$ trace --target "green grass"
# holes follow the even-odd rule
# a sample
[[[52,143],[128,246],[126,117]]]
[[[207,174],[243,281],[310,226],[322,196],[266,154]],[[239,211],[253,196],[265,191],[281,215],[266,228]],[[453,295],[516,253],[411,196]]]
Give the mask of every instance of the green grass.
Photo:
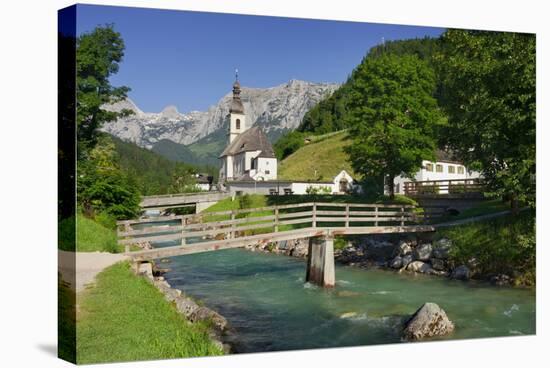
[[[514,277],[516,284],[527,286],[535,285],[535,261],[536,251],[535,228],[535,212],[530,210],[514,215],[508,215],[493,219],[471,223],[453,227],[437,229],[436,238],[448,238],[452,240],[451,260],[455,266],[468,263],[474,258],[478,264],[476,272],[481,276],[503,273]]]
[[[443,222],[459,220],[480,216],[496,213],[504,211],[510,210],[510,202],[504,202],[500,199],[492,199],[484,201],[473,207],[465,210],[455,216],[447,215],[435,219],[430,223],[443,223]]]
[[[118,253],[124,251],[123,247],[118,245],[116,231],[103,226],[93,220],[86,217],[81,214],[77,214],[77,245],[76,247],[78,252],[93,252],[98,251],[103,252]]]
[[[314,141],[302,147],[279,163],[278,171],[278,175],[281,179],[296,180],[331,181],[341,170],[345,170],[353,177],[358,177],[353,170],[349,161],[348,155],[344,152],[343,148],[351,144],[346,132],[341,132],[318,138],[317,142]]]
[[[206,323],[191,324],[178,313],[173,305],[169,304],[158,290],[144,279],[133,275],[128,263],[124,262],[111,266],[98,275],[96,284],[79,296],[79,311],[77,315],[77,363],[84,364],[104,362],[127,361],[220,355],[223,353],[209,340]]]

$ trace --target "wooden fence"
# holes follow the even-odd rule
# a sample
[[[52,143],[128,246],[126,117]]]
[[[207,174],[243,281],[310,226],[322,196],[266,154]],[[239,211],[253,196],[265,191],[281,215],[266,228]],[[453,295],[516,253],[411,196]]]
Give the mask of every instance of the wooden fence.
[[[232,239],[260,234],[276,234],[293,231],[298,229],[337,228],[350,229],[349,233],[361,233],[361,228],[368,227],[390,226],[399,227],[417,223],[420,219],[413,206],[402,205],[337,203],[312,202],[250,209],[233,210],[176,216],[163,216],[121,221],[117,221],[119,244],[126,246],[127,253],[132,245],[148,244],[157,242],[180,241],[182,246],[191,239],[195,242],[200,241]]]
[[[459,179],[455,180],[439,180],[423,181],[403,182],[404,195],[411,196],[431,194],[437,195],[440,194],[454,194],[477,193],[484,191],[484,184],[481,179]]]

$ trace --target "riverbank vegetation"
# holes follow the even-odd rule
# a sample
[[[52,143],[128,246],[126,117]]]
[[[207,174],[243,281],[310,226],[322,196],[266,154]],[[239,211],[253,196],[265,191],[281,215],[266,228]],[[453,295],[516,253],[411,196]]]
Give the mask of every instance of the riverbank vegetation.
[[[453,245],[450,252],[451,261],[457,265],[467,265],[471,268],[474,277],[479,275],[484,277],[503,274],[510,276],[516,285],[525,286],[534,286],[536,281],[535,263],[536,251],[535,214],[534,210],[521,211],[518,215],[511,215],[437,230],[437,237],[450,239]]]
[[[161,293],[143,278],[134,275],[126,261],[110,267],[98,275],[95,285],[83,292],[79,299],[79,311],[77,317],[77,362],[81,364],[105,362],[176,358],[215,355],[221,355],[222,351],[213,344],[208,335],[208,325],[204,323],[191,323],[183,319],[173,306],[166,301]]]

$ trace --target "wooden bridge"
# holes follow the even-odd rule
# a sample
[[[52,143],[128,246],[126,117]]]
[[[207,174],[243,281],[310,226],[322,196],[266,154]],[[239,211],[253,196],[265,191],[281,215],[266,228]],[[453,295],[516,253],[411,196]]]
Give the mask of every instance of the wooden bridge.
[[[334,286],[334,274],[333,240],[335,235],[396,233],[424,232],[435,231],[433,226],[419,224],[421,217],[415,211],[413,206],[399,205],[340,203],[311,202],[250,209],[214,212],[179,216],[164,216],[121,221],[117,222],[118,230],[119,244],[124,245],[128,255],[138,262],[173,256],[183,255],[241,247],[258,243],[265,243],[302,238],[310,238],[306,280],[325,286]],[[160,245],[154,249],[149,246],[163,242],[176,242],[176,245]],[[131,246],[137,246],[145,249],[131,251]]]
[[[150,196],[143,196],[139,206],[145,210],[149,209],[164,210],[171,208],[176,208],[190,206],[197,206],[197,213],[201,210],[200,206],[206,207],[229,196],[228,193],[216,191],[212,191],[208,192],[186,193]]]

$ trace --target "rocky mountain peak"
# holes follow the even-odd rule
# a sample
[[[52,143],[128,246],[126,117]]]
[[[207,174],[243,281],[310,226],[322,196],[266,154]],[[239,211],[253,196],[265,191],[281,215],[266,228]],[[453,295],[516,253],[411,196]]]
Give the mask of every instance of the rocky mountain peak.
[[[143,147],[150,148],[160,140],[167,139],[180,144],[188,145],[226,128],[227,120],[232,94],[228,87],[228,93],[206,111],[195,111],[187,113],[180,113],[175,106],[167,106],[161,113],[142,113],[129,98],[124,103],[108,106],[109,109],[127,106],[137,113],[117,120],[104,125],[103,130],[124,140],[133,142]],[[338,88],[339,84],[321,83],[315,83],[293,79],[286,83],[270,88],[256,88],[242,87],[241,97],[244,107],[248,126],[259,125],[269,137],[289,130],[297,128],[306,112]]]
[[[168,105],[170,106],[166,106],[161,112],[160,115],[165,118],[168,119],[182,119],[183,115],[179,113],[176,106],[172,105]]]

